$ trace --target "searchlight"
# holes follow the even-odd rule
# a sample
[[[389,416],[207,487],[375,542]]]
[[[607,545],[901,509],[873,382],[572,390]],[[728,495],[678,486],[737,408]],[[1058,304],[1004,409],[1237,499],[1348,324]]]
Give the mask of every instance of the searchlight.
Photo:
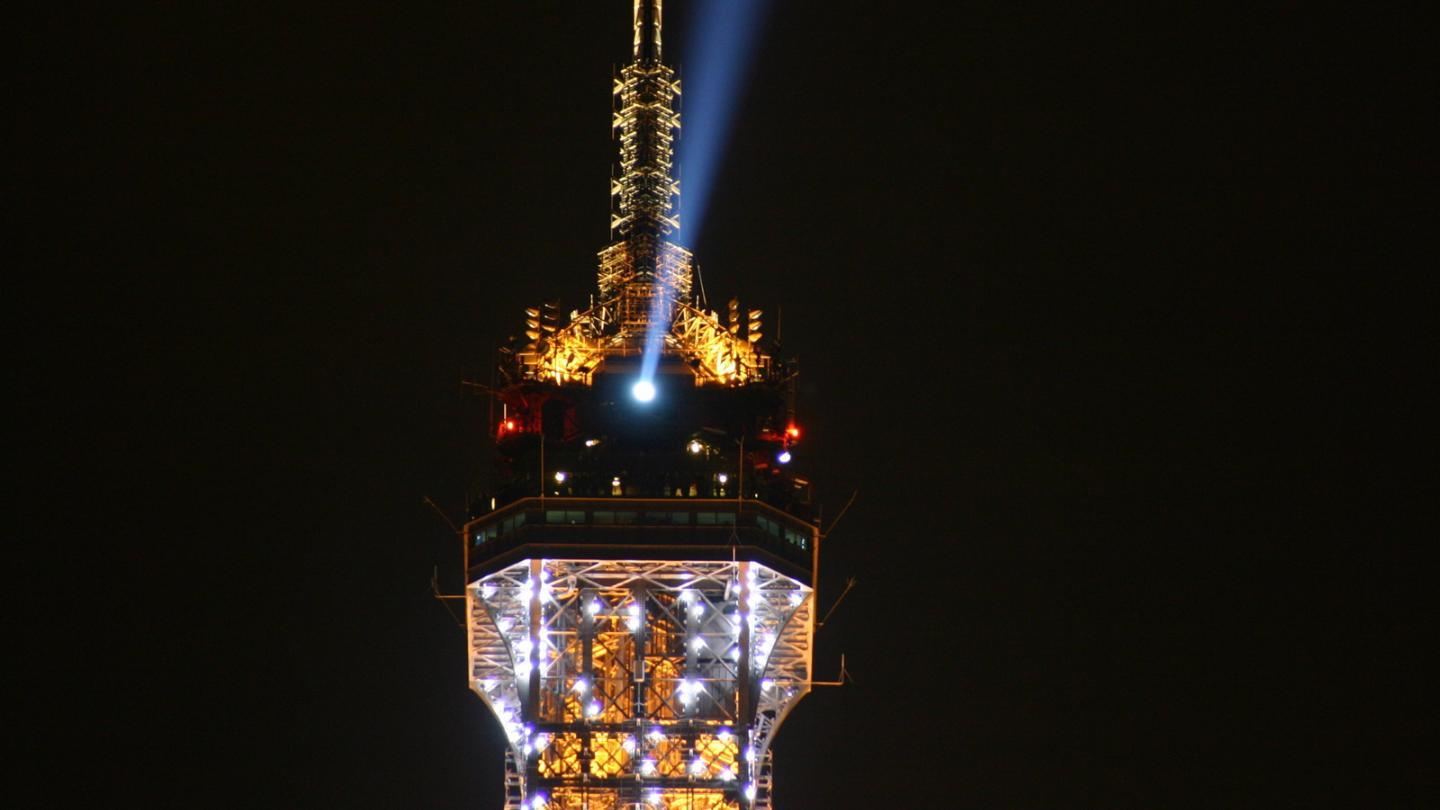
[[[653,400],[656,395],[656,389],[653,383],[648,380],[642,379],[634,384],[631,390],[632,395],[638,402],[647,403]]]

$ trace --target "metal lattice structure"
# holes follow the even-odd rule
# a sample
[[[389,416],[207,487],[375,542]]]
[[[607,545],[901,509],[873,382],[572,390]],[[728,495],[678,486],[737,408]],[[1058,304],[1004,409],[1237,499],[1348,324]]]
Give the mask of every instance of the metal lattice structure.
[[[467,588],[472,686],[501,721],[509,740],[506,810],[606,810],[641,807],[674,810],[716,810],[741,806],[769,808],[770,746],[781,721],[810,688],[814,618],[811,587],[755,562],[529,559],[480,578]]]
[[[508,741],[504,770],[506,810],[770,810],[772,790],[772,742],[786,716],[811,688],[819,530],[808,517],[808,482],[785,468],[801,432],[794,422],[793,372],[762,350],[762,312],[730,299],[723,317],[693,293],[694,256],[670,238],[679,227],[672,167],[680,83],[660,59],[661,0],[635,0],[634,60],[616,77],[614,125],[620,147],[611,243],[599,252],[598,302],[565,318],[557,301],[526,309],[526,341],[508,349],[507,385],[494,393],[504,408],[495,428],[500,483],[465,529],[470,684],[498,719]],[[629,382],[643,352],[666,398],[643,417],[617,404],[618,384]]]
[[[651,323],[668,324],[663,340],[666,350],[698,363],[697,385],[741,385],[768,377],[771,370],[770,358],[756,345],[763,336],[759,309],[741,322],[738,302],[732,302],[727,319],[719,312],[705,308],[705,302],[693,292],[694,260],[690,251],[670,239],[681,224],[674,208],[681,188],[673,176],[673,143],[682,123],[674,105],[682,89],[671,68],[661,62],[661,0],[634,0],[635,32],[633,59],[614,81],[615,110],[612,123],[619,143],[618,175],[610,182],[614,202],[610,226],[617,239],[599,252],[596,302],[559,323],[558,310],[547,320],[538,306],[527,311],[527,342],[515,350],[518,377],[557,384],[589,384],[606,359],[640,354]]]

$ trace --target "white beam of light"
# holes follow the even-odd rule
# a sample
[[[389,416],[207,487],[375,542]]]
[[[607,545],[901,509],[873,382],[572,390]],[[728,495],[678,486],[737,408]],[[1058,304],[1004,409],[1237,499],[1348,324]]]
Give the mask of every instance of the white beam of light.
[[[632,394],[636,400],[643,403],[647,403],[653,400],[656,395],[656,388],[651,380],[653,377],[653,368],[650,373],[651,377],[644,377],[634,384],[632,388]],[[646,365],[650,365],[651,354],[645,354]],[[648,336],[647,338],[647,351],[648,353]],[[654,331],[653,323],[650,328]]]
[[[686,29],[683,61],[685,90],[682,131],[678,144],[678,159],[682,173],[682,231],[687,245],[696,246],[704,221],[709,197],[721,164],[732,127],[735,109],[745,82],[755,44],[760,38],[762,13],[769,0],[701,0],[694,4]]]

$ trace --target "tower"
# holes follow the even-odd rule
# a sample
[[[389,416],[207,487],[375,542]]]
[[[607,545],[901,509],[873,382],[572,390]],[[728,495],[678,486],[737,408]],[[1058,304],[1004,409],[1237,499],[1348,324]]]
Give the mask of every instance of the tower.
[[[499,468],[496,488],[464,528],[469,669],[472,688],[495,714],[507,734],[505,810],[765,810],[771,806],[772,739],[788,713],[810,689],[819,533],[810,516],[809,484],[789,466],[801,432],[794,419],[794,366],[767,354],[762,312],[731,301],[718,313],[693,286],[693,256],[676,242],[678,184],[672,177],[672,141],[681,123],[674,104],[681,84],[662,60],[662,0],[635,0],[633,58],[613,82],[619,166],[612,188],[611,243],[600,250],[596,294],[589,308],[564,315],[558,301],[527,308],[525,337],[501,351],[501,412],[494,426]]]

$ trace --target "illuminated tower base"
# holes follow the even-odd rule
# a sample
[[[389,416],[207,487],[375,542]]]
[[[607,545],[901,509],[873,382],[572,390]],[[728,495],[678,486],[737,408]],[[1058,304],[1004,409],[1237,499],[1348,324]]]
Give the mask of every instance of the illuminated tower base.
[[[615,535],[655,530],[641,522],[647,514],[667,516],[669,530],[689,521],[689,533],[715,535],[722,545],[702,544],[696,551],[724,551],[723,534],[763,543],[788,560],[778,564],[799,579],[756,561],[552,558],[509,561],[500,553],[467,588],[472,686],[499,718],[508,736],[506,810],[710,809],[770,806],[770,744],[781,721],[810,687],[814,614],[810,588],[797,564],[813,547],[813,528],[763,504],[707,501],[664,503],[665,513],[638,511],[656,502],[554,500],[526,499],[469,525],[469,536],[489,546],[487,528],[509,522],[510,531],[535,544],[571,543],[581,535]],[[604,542],[595,549],[610,557],[622,549]],[[638,556],[655,550],[631,547]]]

